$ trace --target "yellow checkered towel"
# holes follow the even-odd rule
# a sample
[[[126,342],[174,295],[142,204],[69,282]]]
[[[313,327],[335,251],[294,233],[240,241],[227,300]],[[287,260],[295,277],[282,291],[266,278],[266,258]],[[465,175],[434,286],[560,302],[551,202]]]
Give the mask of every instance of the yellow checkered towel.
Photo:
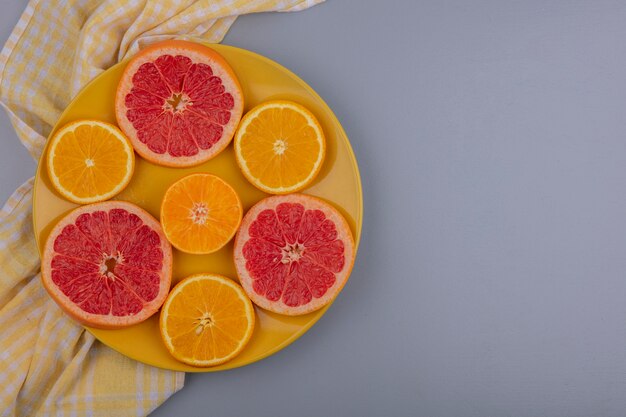
[[[0,212],[0,416],[83,416],[126,416],[147,414],[184,385],[184,374],[151,367],[129,359],[103,345],[80,326],[65,316],[44,290],[39,279],[39,258],[32,228],[32,178],[15,192]],[[31,0],[0,54],[0,102],[8,113],[20,139],[34,158],[39,158],[48,135],[62,111],[81,88],[104,70],[150,43],[169,38],[186,38],[219,43],[238,15],[266,11],[293,11],[305,9],[324,0],[168,0]]]

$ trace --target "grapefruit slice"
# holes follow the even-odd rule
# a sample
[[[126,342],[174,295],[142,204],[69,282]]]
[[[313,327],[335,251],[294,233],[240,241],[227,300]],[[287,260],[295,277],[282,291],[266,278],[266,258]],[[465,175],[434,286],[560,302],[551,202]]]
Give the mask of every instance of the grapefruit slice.
[[[128,202],[109,201],[79,207],[62,218],[52,230],[47,240],[42,258],[41,275],[44,286],[52,297],[65,312],[84,325],[101,328],[120,328],[141,322],[156,312],[164,301],[170,288],[172,268],[172,250],[157,220],[142,209]]]
[[[274,312],[289,315],[305,314],[316,310],[331,302],[343,287],[349,277],[355,258],[354,241],[348,224],[338,211],[327,203],[317,198],[302,194],[267,197],[251,208],[245,216],[235,240],[234,251],[235,266],[242,286],[253,302],[261,307]]]
[[[213,274],[198,274],[186,278],[176,285],[166,300],[160,315],[160,329],[162,338],[168,351],[178,360],[194,366],[214,366],[230,360],[242,351],[252,336],[255,321],[254,310],[251,302],[239,285],[228,278]]]
[[[170,40],[154,44],[138,53],[128,64],[118,84],[115,103],[116,118],[121,129],[128,136],[139,155],[156,164],[177,167],[197,165],[215,156],[229,144],[243,111],[243,93],[235,74],[223,57],[209,47],[188,41]]]

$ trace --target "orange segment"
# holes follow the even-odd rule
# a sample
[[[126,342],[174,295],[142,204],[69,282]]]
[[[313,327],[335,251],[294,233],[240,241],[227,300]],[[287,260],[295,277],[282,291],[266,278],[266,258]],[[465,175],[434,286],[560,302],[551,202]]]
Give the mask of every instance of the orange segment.
[[[275,194],[286,194],[302,189],[312,182],[320,170],[325,154],[325,139],[322,129],[314,115],[304,107],[294,102],[278,100],[261,103],[245,115],[235,136],[235,152],[237,161],[243,173],[252,184],[263,191]]]
[[[62,196],[75,203],[85,204],[107,200],[122,191],[130,181],[134,168],[134,152],[130,143],[117,127],[104,122],[92,120],[79,120],[68,124],[63,127],[52,136],[47,157],[48,174],[54,187]]]
[[[161,221],[165,233],[168,239],[175,247],[184,252],[196,254],[207,254],[218,250],[231,240],[239,226],[242,216],[242,206],[238,196],[233,188],[219,177],[204,173],[197,173],[185,177],[172,184],[165,194],[161,208]]]
[[[255,319],[252,303],[238,284],[223,276],[211,274],[200,274],[191,276],[181,281],[171,292],[163,306],[160,318],[160,329],[163,340],[167,349],[177,360],[195,366],[212,366],[226,362],[241,352],[252,336]]]

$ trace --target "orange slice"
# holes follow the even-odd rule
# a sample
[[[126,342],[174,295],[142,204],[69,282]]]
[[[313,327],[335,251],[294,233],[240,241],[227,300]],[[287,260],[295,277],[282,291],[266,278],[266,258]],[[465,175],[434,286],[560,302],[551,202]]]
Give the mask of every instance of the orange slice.
[[[166,192],[161,205],[161,221],[165,235],[172,244],[181,251],[194,254],[205,254],[217,251],[232,239],[240,224],[242,216],[242,207],[240,199],[234,189],[226,182],[217,176],[205,173],[197,173],[186,176],[171,185]]]
[[[115,125],[95,120],[78,120],[65,125],[54,134],[50,141],[47,157],[47,171],[53,186],[63,197],[75,203],[84,204],[104,201],[114,196],[120,192],[128,185],[134,170],[134,154],[132,146],[129,141]]]
[[[265,192],[275,194],[286,194],[303,189],[313,181],[321,169],[325,154],[325,140],[323,130],[314,115],[302,105],[290,101],[276,100],[262,103],[251,110],[243,117],[235,136],[234,145],[237,162],[245,177],[255,186]]]
[[[177,360],[195,366],[212,366],[226,362],[242,351],[252,336],[255,320],[253,305],[240,286],[228,278],[213,274],[199,274],[188,277],[175,286],[164,303],[160,318],[160,329],[163,340],[167,349]]]

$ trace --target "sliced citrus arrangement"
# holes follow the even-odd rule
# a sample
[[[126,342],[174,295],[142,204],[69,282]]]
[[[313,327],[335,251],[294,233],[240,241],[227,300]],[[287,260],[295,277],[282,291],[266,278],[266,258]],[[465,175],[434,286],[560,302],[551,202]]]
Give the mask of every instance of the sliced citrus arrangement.
[[[115,125],[95,120],[78,120],[65,125],[56,132],[50,140],[47,156],[47,168],[49,177],[54,188],[65,198],[75,203],[84,204],[107,200],[122,191],[129,183],[134,170],[134,154],[133,149],[129,141]]]
[[[78,207],[60,220],[50,233],[42,255],[41,275],[44,286],[52,297],[65,312],[84,325],[101,328],[120,328],[141,322],[155,313],[163,303],[170,288],[172,268],[172,255],[171,246],[163,234],[159,222],[142,209],[129,202],[110,201]]]
[[[253,108],[242,119],[235,136],[234,145],[237,162],[245,177],[255,186],[265,192],[273,194],[286,194],[303,189],[313,181],[321,169],[325,154],[325,139],[323,131],[315,116],[302,105],[290,101],[280,100],[265,102]]]
[[[160,329],[162,338],[169,352],[178,360],[194,366],[211,366],[223,363],[231,359],[241,352],[251,338],[254,328],[255,318],[252,304],[239,285],[225,277],[213,274],[197,274],[184,279],[174,287],[163,306],[160,317]]]
[[[113,105],[118,126],[95,120],[79,120],[58,128],[50,138],[45,165],[53,188],[67,200],[85,205],[63,215],[57,224],[36,228],[39,236],[49,235],[42,250],[41,280],[49,295],[68,315],[121,352],[164,368],[194,370],[184,366],[207,367],[223,364],[247,349],[251,352],[230,363],[236,367],[262,357],[301,335],[320,315],[280,320],[280,336],[255,325],[255,308],[293,316],[319,311],[334,300],[347,282],[353,266],[356,249],[349,224],[335,208],[321,199],[295,193],[311,185],[322,169],[327,150],[324,130],[312,111],[297,103],[285,100],[271,100],[255,106],[242,118],[245,97],[235,72],[217,50],[233,64],[253,99],[281,96],[282,79],[304,85],[297,77],[280,75],[269,91],[264,79],[271,74],[261,59],[250,71],[251,54],[238,55],[236,48],[209,47],[188,41],[171,40],[150,45],[110,74],[120,83],[98,86],[100,102],[92,107],[91,89],[88,101],[78,98],[67,111],[68,118],[78,108],[96,118]],[[236,163],[247,180],[262,192],[279,195],[259,200],[244,217],[238,190],[245,201],[256,197],[249,186],[236,190],[219,176],[196,172],[173,182],[164,194],[152,188],[153,182],[173,177],[176,168],[198,165],[220,154],[234,138],[234,161],[228,151],[206,169],[219,174],[230,172],[222,163]],[[191,254],[210,254],[219,267],[227,257],[236,271],[240,282],[208,272],[187,277],[171,290],[173,262],[172,246]],[[160,221],[133,203],[109,200],[129,185],[126,196],[148,206],[160,202]],[[136,342],[157,344],[140,355],[119,341],[120,334],[107,330],[137,325],[121,331]],[[205,270],[207,257],[183,256],[186,270]],[[347,142],[336,147],[338,160],[345,152],[354,169]],[[329,109],[312,100],[311,107],[315,114],[331,114]],[[355,173],[335,170],[335,164],[327,172],[347,176]],[[137,161],[138,178],[130,184]],[[339,124],[330,116],[327,129]],[[328,140],[334,144],[335,136],[328,130]],[[318,190],[323,193],[328,185],[325,181]],[[44,178],[43,190],[51,186]],[[157,319],[160,336],[155,335]]]
[[[118,84],[115,103],[116,118],[121,129],[130,138],[136,151],[144,158],[157,164],[176,167],[196,165],[214,157],[226,147],[232,138],[243,111],[243,93],[235,73],[222,56],[209,47],[200,44],[178,40],[169,40],[154,44],[141,51],[130,60]]]
[[[354,241],[348,223],[336,209],[320,199],[302,194],[292,194],[284,196],[274,196],[263,199],[250,209],[245,216],[235,241],[234,252],[234,262],[242,286],[253,302],[262,308],[282,314],[293,315],[305,314],[316,310],[331,302],[335,298],[346,282],[353,266],[355,255]]]
[[[205,254],[217,251],[230,241],[235,234],[240,224],[242,216],[242,207],[240,199],[234,189],[226,182],[215,175],[204,173],[195,173],[182,178],[170,186],[163,198],[161,208],[161,222],[166,236],[175,247],[184,252],[195,254]]]

